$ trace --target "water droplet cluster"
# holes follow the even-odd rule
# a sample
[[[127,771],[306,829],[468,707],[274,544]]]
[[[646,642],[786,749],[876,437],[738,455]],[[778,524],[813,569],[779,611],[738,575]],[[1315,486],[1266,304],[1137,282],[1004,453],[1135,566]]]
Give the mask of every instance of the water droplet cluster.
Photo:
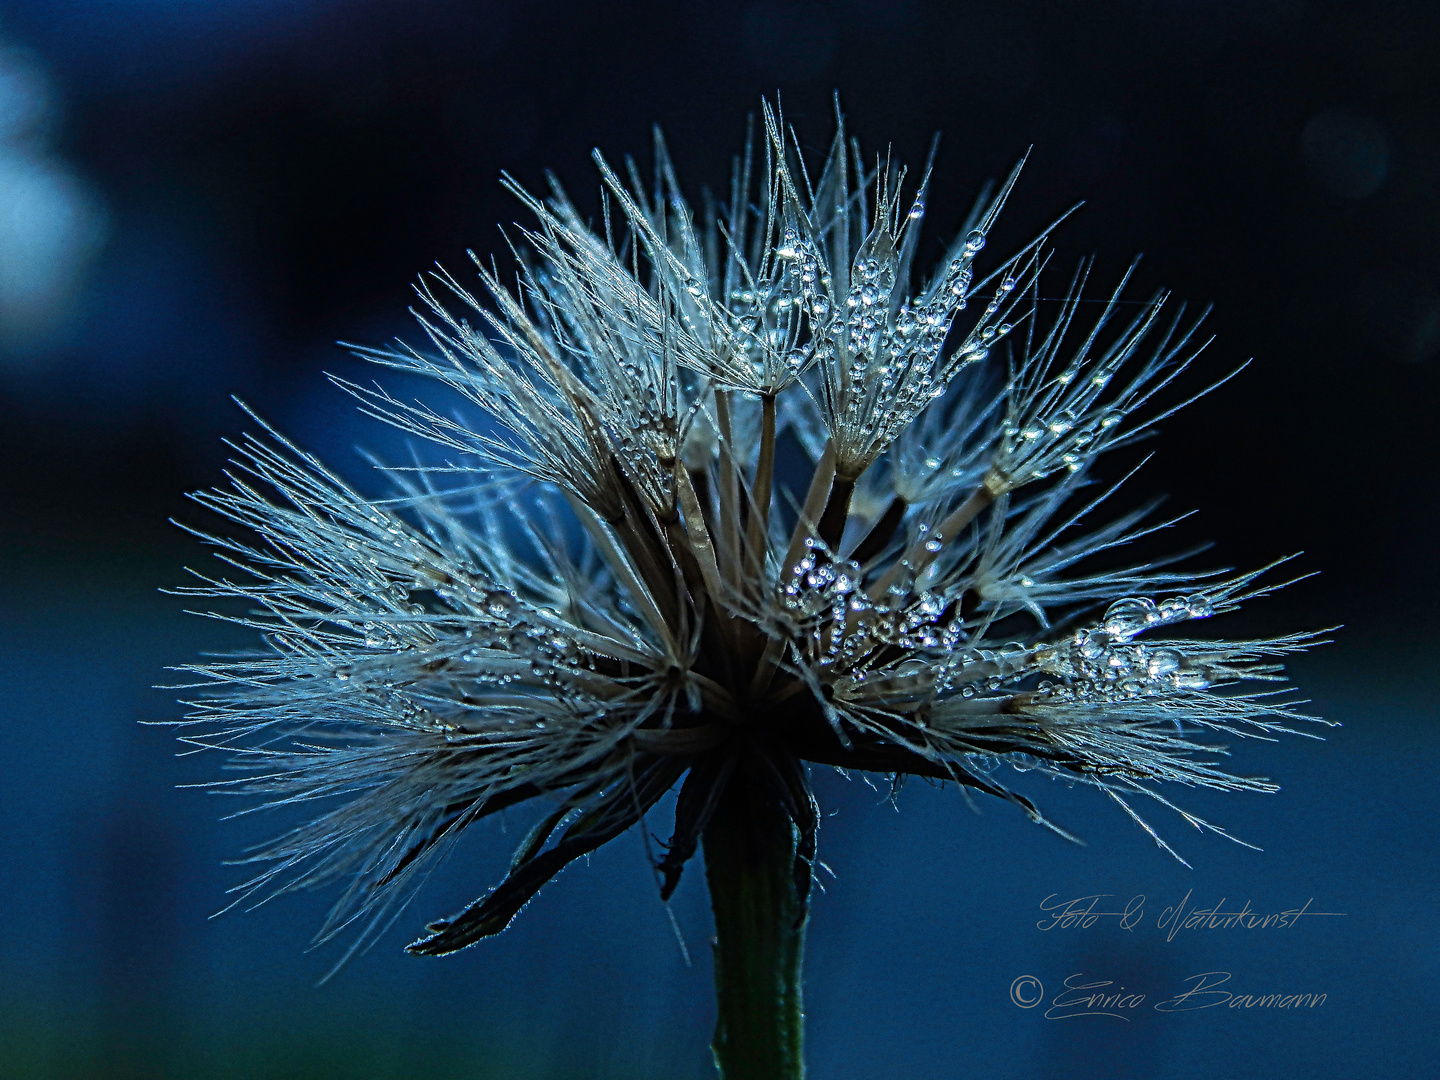
[[[936,284],[923,295],[907,299],[896,294],[906,284],[898,280],[897,238],[890,234],[887,220],[881,222],[862,245],[850,272],[850,290],[831,324],[820,331],[825,356],[838,358],[833,373],[826,371],[824,404],[830,430],[843,458],[851,458],[862,467],[893,442],[930,402],[943,395],[950,378],[964,366],[984,360],[993,346],[1012,329],[1011,323],[991,320],[1001,309],[1009,290],[1001,286],[979,321],[952,356],[942,361],[942,352],[957,314],[967,308],[974,273],[973,260],[986,243],[983,232],[973,230]]]
[[[791,567],[782,590],[782,601],[810,662],[826,672],[826,679],[842,676],[859,683],[875,673],[869,669],[878,652],[889,645],[909,653],[951,653],[962,640],[963,630],[959,616],[942,595],[928,591],[915,592],[913,576],[898,575],[879,600],[872,599],[862,587],[862,568],[852,560],[832,560],[817,542],[811,541],[802,557]]]
[[[1115,601],[1107,609],[1099,627],[1077,630],[1067,642],[1055,648],[1043,664],[1046,673],[1063,677],[1060,685],[1046,684],[1046,694],[1056,700],[1112,701],[1208,688],[1212,680],[1208,667],[1188,660],[1183,644],[1149,646],[1132,642],[1142,632],[1211,616],[1214,605],[1205,597],[1200,595],[1165,599],[1158,604],[1147,598],[1125,598]]]

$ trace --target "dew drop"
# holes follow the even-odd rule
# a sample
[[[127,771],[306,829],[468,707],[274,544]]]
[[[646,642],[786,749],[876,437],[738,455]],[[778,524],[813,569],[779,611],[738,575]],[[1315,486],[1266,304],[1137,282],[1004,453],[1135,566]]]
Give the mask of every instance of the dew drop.
[[[1131,597],[1115,601],[1107,608],[1104,618],[1103,625],[1106,632],[1116,638],[1127,640],[1140,632],[1153,623],[1161,621],[1162,617],[1153,602],[1147,598],[1135,598]]]
[[[1192,596],[1188,598],[1189,618],[1198,619],[1211,617],[1214,613],[1214,607],[1210,600],[1203,596]]]
[[[507,618],[515,609],[517,600],[509,593],[502,590],[495,590],[487,593],[485,597],[485,604],[487,612],[492,616],[498,619]]]
[[[1172,674],[1179,669],[1181,658],[1179,653],[1173,650],[1161,649],[1150,653],[1147,665],[1147,670],[1150,676],[1155,677]]]

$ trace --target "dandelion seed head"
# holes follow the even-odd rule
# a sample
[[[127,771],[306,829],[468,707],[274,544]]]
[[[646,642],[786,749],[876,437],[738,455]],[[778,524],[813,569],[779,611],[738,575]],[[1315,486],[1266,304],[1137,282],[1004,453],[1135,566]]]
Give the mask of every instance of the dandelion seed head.
[[[808,162],[768,104],[760,140],[736,160],[727,203],[698,216],[684,199],[659,136],[654,187],[621,176],[597,153],[606,214],[592,229],[557,183],[543,198],[506,181],[535,219],[514,237],[515,282],[476,259],[478,288],[440,270],[418,285],[423,343],[357,351],[383,367],[428,376],[487,422],[337,379],[369,414],[444,448],[447,466],[390,471],[395,497],[374,502],[271,428],[238,442],[229,485],[194,497],[253,536],[205,535],[228,569],[181,591],[250,605],[236,620],[264,635],[263,652],[189,667],[198,679],[185,740],[232,755],[242,775],[224,784],[269,805],[313,804],[317,815],[254,854],[239,901],[336,882],[342,894],[319,936],[368,945],[402,910],[427,870],[470,824],[524,802],[539,815],[500,884],[410,947],[421,954],[450,953],[495,933],[561,868],[638,823],[678,784],[682,808],[658,868],[668,897],[738,762],[758,763],[813,854],[815,821],[804,763],[953,782],[1041,812],[998,780],[1001,763],[1094,784],[1140,820],[1124,798],[1142,794],[1170,807],[1161,783],[1261,792],[1274,785],[1221,770],[1215,736],[1274,737],[1308,721],[1285,696],[1248,688],[1281,679],[1278,660],[1314,642],[1307,634],[1256,641],[1209,640],[1190,628],[1268,591],[1256,573],[1188,572],[1171,559],[1124,561],[1127,546],[1180,520],[1155,521],[1154,504],[1103,519],[1114,491],[1091,476],[1097,457],[1133,441],[1184,401],[1174,385],[1203,348],[1198,322],[1162,293],[1137,307],[1121,302],[1129,272],[1088,317],[1089,259],[1055,307],[1040,304],[1050,228],[1017,252],[995,255],[990,236],[1021,168],[980,201],[928,278],[913,266],[933,162],[914,180],[886,158],[867,163],[842,126],[820,162]],[[811,477],[790,491],[780,473]]]

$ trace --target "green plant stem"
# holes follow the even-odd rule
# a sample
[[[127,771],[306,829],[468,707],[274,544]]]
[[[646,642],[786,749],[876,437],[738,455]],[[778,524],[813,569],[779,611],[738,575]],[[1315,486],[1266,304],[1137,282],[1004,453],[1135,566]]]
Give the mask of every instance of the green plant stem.
[[[715,921],[714,964],[718,1015],[712,1048],[722,1080],[799,1080],[804,1076],[802,974],[806,911],[795,884],[796,829],[781,805],[742,768],[733,775],[704,834],[704,856]]]

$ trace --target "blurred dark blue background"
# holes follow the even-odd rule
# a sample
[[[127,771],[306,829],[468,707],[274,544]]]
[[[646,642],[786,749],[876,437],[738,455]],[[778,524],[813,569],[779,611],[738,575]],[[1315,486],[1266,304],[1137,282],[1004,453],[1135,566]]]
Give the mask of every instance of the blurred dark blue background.
[[[814,2],[737,4],[405,3],[390,0],[12,0],[0,4],[0,867],[0,1073],[25,1077],[705,1077],[711,1014],[703,883],[692,873],[674,909],[696,964],[685,966],[634,834],[569,870],[499,940],[442,963],[400,956],[407,933],[495,881],[508,838],[479,830],[378,948],[317,991],[330,959],[301,951],[329,898],[308,896],[207,922],[242,871],[219,863],[274,830],[274,820],[221,821],[224,801],[175,786],[214,778],[215,761],[175,757],[170,731],[137,724],[176,716],[162,667],[248,641],[156,592],[207,557],[164,519],[196,516],[181,494],[216,481],[237,393],[338,467],[364,473],[352,445],[398,446],[324,382],[321,369],[357,373],[334,340],[378,342],[405,331],[409,284],[420,268],[502,248],[495,226],[520,216],[496,183],[502,167],[534,187],[548,166],[593,207],[592,146],[645,156],[652,122],[663,125],[687,187],[721,186],[759,94],[781,88],[787,115],[814,147],[828,140],[834,87],[866,145],[917,163],[933,130],[943,130],[931,243],[957,224],[975,188],[1035,144],[1004,238],[1017,241],[1076,198],[1089,200],[1058,246],[1114,269],[1144,249],[1143,279],[1215,307],[1212,371],[1257,358],[1240,380],[1168,423],[1148,482],[1201,511],[1186,535],[1217,541],[1224,562],[1249,566],[1298,549],[1321,575],[1232,620],[1231,635],[1347,623],[1336,644],[1293,665],[1317,712],[1345,723],[1325,741],[1239,747],[1238,768],[1283,782],[1279,796],[1181,800],[1267,851],[1250,852],[1154,815],[1195,868],[1178,867],[1100,797],[1040,780],[1025,788],[1090,845],[1072,848],[994,804],[977,817],[955,793],[907,787],[896,812],[866,784],[818,777],[827,810],[821,856],[837,874],[815,905],[807,986],[812,1075],[827,1078],[1434,1076],[1438,1042],[1425,1008],[1440,972],[1435,927],[1437,565],[1437,367],[1440,361],[1440,9],[1431,3],[1324,3],[1317,0],[1118,0],[1112,3]],[[1048,1020],[1010,1003],[1011,980],[1029,973],[1053,991],[1075,971],[1157,993],[1211,969],[1232,971],[1237,989],[1327,992],[1323,1010]],[[1150,918],[1190,890],[1195,902],[1348,912],[1251,938],[1035,929],[1047,894],[1147,894]]]

